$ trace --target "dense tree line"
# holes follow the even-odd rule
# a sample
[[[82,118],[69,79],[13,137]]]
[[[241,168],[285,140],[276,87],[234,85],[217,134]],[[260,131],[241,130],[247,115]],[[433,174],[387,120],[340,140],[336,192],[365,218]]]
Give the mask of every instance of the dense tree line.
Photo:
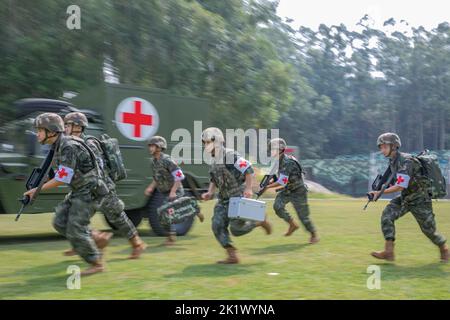
[[[26,96],[59,98],[64,90],[77,91],[104,81],[104,67],[107,62],[120,82],[167,89],[172,93],[210,98],[218,126],[233,128],[279,128],[290,144],[301,146],[302,158],[321,158],[352,153],[364,153],[374,149],[374,138],[383,131],[396,131],[401,135],[406,150],[448,148],[450,100],[447,94],[450,84],[450,25],[444,22],[434,29],[408,28],[409,32],[398,32],[405,23],[389,19],[382,30],[371,28],[368,16],[361,18],[358,31],[349,31],[345,25],[333,26],[321,25],[317,31],[305,27],[295,30],[276,14],[277,1],[261,0],[138,0],[127,2],[117,0],[77,1],[81,9],[81,30],[67,30],[66,23],[68,2],[60,0],[11,0],[0,2],[0,109],[8,109],[12,101]]]

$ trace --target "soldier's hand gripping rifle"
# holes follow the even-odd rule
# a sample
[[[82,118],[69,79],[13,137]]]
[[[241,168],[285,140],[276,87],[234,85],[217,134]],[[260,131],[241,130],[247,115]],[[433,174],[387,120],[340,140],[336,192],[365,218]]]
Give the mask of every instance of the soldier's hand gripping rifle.
[[[379,193],[374,197],[372,193],[367,193],[368,201],[362,210],[366,210],[367,207],[370,202],[374,201],[374,202],[378,200],[383,194],[386,189],[392,184],[395,177],[396,173],[391,171],[390,167],[389,166],[383,175],[378,174],[373,183],[372,184],[372,191],[379,191]]]
[[[272,165],[270,169],[269,174],[264,175],[264,176],[260,183],[260,188],[258,192],[256,192],[257,200],[267,189],[268,185],[277,180],[276,172],[278,171],[278,167],[279,165],[278,161],[275,161]]]
[[[27,195],[18,200],[22,203],[22,205],[14,221],[18,221],[23,211],[27,205],[31,205],[37,197],[40,192],[43,185],[46,181],[45,177],[49,176],[50,180],[54,175],[54,173],[51,167],[55,150],[55,144],[53,144],[46,157],[42,162],[40,167],[34,168],[28,179],[26,183],[26,189],[29,190],[36,188],[36,190],[32,198]]]

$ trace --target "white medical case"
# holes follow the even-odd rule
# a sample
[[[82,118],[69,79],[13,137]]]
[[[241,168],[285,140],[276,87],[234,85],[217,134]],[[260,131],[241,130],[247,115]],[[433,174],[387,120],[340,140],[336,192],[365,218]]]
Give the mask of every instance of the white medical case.
[[[266,202],[253,199],[237,197],[232,197],[229,202],[228,217],[231,218],[237,218],[256,221],[265,221],[265,216]]]

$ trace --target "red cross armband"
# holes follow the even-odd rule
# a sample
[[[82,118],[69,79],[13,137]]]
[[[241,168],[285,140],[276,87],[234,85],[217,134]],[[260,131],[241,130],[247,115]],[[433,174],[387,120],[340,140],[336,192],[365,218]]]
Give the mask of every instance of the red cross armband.
[[[406,174],[397,173],[396,178],[397,176],[397,179],[395,185],[406,189],[408,186],[410,180],[410,176]]]
[[[185,177],[181,169],[177,169],[175,170],[171,173],[175,181],[182,181]]]
[[[289,177],[285,175],[280,173],[280,175],[277,181],[276,182],[281,185],[284,186],[286,186],[287,185],[289,181]]]
[[[241,157],[240,158],[239,157],[235,163],[234,162],[234,167],[242,173],[246,173],[245,172],[251,165],[251,163],[247,160]]]
[[[72,180],[74,174],[74,170],[68,167],[61,165],[59,165],[57,172],[56,171],[54,179],[61,182],[68,184],[70,184]]]

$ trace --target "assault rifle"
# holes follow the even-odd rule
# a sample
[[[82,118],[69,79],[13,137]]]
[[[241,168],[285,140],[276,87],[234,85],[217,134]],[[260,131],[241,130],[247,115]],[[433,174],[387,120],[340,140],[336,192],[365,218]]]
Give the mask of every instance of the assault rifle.
[[[28,179],[26,183],[26,189],[29,190],[36,188],[36,192],[34,194],[32,199],[29,195],[25,196],[18,200],[22,203],[22,205],[14,221],[18,221],[22,213],[27,205],[32,205],[34,201],[37,197],[40,192],[42,187],[45,182],[45,178],[47,175],[50,179],[54,177],[54,172],[51,168],[52,163],[56,144],[53,144],[46,157],[43,161],[39,167],[34,168]]]
[[[372,184],[372,191],[379,191],[378,196],[374,197],[371,193],[367,193],[368,201],[362,210],[366,210],[367,207],[370,202],[374,201],[374,202],[378,200],[383,194],[386,189],[391,185],[394,183],[395,176],[396,174],[395,172],[391,172],[390,166],[389,166],[383,175],[378,174]]]

